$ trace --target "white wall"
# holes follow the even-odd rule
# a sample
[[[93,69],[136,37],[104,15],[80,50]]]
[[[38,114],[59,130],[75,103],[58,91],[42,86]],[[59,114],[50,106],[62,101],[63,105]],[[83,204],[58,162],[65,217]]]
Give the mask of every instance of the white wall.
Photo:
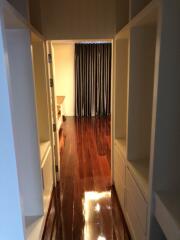
[[[54,56],[54,60],[55,80],[55,87],[56,95],[59,96],[65,96],[65,100],[64,104],[65,114],[67,116],[74,116],[75,112],[74,113],[75,99],[75,89],[74,68],[74,51],[75,45],[72,43],[55,43],[53,44]]]

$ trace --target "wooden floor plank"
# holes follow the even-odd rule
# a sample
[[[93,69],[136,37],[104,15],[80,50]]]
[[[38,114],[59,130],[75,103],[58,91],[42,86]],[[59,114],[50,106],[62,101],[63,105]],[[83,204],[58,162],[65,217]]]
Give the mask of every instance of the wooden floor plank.
[[[63,149],[61,152],[61,166],[60,189],[58,188],[60,212],[56,220],[57,225],[56,234],[54,234],[54,240],[97,240],[101,239],[106,240],[129,240],[129,234],[114,190],[111,186],[111,157],[110,118],[77,118],[67,117],[66,121],[63,123],[64,145]]]

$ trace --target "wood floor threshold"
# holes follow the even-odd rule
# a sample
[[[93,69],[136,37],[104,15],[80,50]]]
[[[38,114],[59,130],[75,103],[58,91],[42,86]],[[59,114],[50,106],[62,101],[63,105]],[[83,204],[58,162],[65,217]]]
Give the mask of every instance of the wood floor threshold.
[[[45,240],[47,239],[47,235],[49,235],[49,229],[50,227],[48,223],[50,215],[53,205],[54,197],[55,193],[55,189],[54,187],[51,194],[51,198],[49,206],[47,215],[46,219],[43,233],[42,238],[41,240]],[[53,230],[53,226],[50,232],[50,236],[51,236],[49,240],[53,239],[52,238]],[[54,226],[54,222],[55,216],[53,220],[53,224]]]

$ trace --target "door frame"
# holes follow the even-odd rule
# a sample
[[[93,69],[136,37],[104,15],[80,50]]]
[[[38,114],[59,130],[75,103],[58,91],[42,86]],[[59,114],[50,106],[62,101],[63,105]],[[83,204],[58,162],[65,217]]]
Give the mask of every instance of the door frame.
[[[52,45],[51,41],[46,41],[46,47],[47,65],[48,85],[48,93],[50,112],[51,130],[52,144],[54,159],[54,179],[55,187],[60,180],[60,158],[59,139],[59,132],[57,126],[57,111],[56,104],[57,106],[55,89],[54,80],[55,77],[53,63],[53,58]]]
[[[54,64],[53,61],[54,58],[53,53],[53,43],[77,43],[107,43],[105,42],[111,43],[111,48],[112,52],[111,59],[111,128],[110,132],[111,140],[111,180],[112,186],[114,183],[113,178],[114,172],[113,170],[114,162],[113,144],[114,145],[113,139],[114,134],[113,130],[114,122],[114,115],[113,117],[114,109],[114,95],[113,97],[114,89],[114,60],[113,62],[114,56],[114,38],[100,39],[96,38],[98,39],[82,39],[56,40],[51,40],[47,41],[47,43],[49,46],[47,48],[47,53],[50,53],[52,57],[51,65],[50,67],[52,72],[52,76],[55,83],[55,72],[53,64]],[[53,106],[54,110],[54,114],[57,116],[56,102],[56,98],[55,97],[54,102],[55,106]],[[59,163],[58,168],[60,172],[60,156],[59,156],[56,161],[56,165],[58,160]],[[56,96],[55,86],[54,87],[54,97]],[[59,147],[59,142],[57,143],[58,147]],[[59,180],[60,178],[60,173],[58,173],[59,175]],[[56,117],[56,121],[57,121],[57,117]]]

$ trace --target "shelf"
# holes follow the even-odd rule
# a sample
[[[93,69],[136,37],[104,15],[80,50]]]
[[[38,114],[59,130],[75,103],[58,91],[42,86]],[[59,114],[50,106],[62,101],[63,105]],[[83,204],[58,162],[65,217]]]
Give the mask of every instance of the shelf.
[[[153,0],[145,7],[136,15],[131,19],[130,23],[130,27],[139,26],[146,26],[155,25],[157,22],[158,11],[159,5],[159,1],[157,0]]]
[[[116,34],[115,39],[115,40],[122,39],[128,39],[129,37],[129,35],[130,25],[128,24],[125,26]]]
[[[63,105],[65,98],[65,96],[58,96],[56,97],[57,101],[57,109],[59,105],[60,113],[61,111],[60,116],[58,116],[57,122],[57,126],[58,132],[60,130],[63,120]]]
[[[168,240],[179,240],[180,238],[180,195],[175,192],[157,192],[155,196],[155,214],[156,218],[162,229],[165,235]]]
[[[153,104],[154,90],[154,82],[155,80],[154,75],[155,71],[154,67],[155,65],[156,45],[157,39],[156,28],[153,26],[143,27],[139,26],[131,29],[130,46],[130,54],[129,77],[129,88],[128,111],[128,132],[127,155],[129,160],[135,160],[149,158],[150,154],[151,143],[152,117]]]
[[[49,197],[44,198],[44,214],[43,216],[39,216],[35,217],[27,216],[25,217],[26,233],[27,240],[43,239],[42,238],[42,236],[45,224],[48,211],[50,203],[51,197],[51,195],[47,196]]]
[[[57,105],[59,105],[63,104],[65,97],[66,96],[57,96]]]
[[[146,160],[132,161],[128,161],[128,168],[129,170],[133,176],[143,195],[146,201],[148,202],[149,192],[149,164],[147,160],[145,159]]]
[[[160,5],[158,0],[152,0],[140,11],[137,11],[137,12],[123,28],[119,30],[115,37],[115,40],[120,39],[125,39],[129,37],[129,32],[130,28],[137,26],[149,26],[156,25],[158,21],[158,12]]]
[[[26,230],[26,232],[27,240],[42,239],[42,236],[46,220],[49,207],[53,189],[53,173],[51,170],[53,165],[52,161],[51,146],[49,141],[45,142],[40,143],[41,160],[41,169],[43,185],[43,207],[42,216],[25,216]]]
[[[116,53],[115,54],[115,79],[114,90],[115,94],[114,101],[114,114],[115,112],[114,121],[114,133],[115,139],[126,139],[127,131],[127,106],[128,90],[127,92],[128,86],[128,81],[129,51],[129,43],[128,38],[124,39],[125,38],[121,39],[116,39],[115,44]]]
[[[140,12],[150,4],[154,1],[148,0],[130,0],[130,5],[129,14],[130,14],[129,18],[132,19]]]
[[[60,129],[63,121],[62,120],[62,115],[57,121],[57,126],[58,132]]]
[[[51,147],[50,141],[44,141],[46,142],[41,142],[40,145],[40,149],[41,163],[41,167],[43,165],[47,155],[48,155],[49,151]]]
[[[116,138],[115,140],[115,144],[123,154],[125,157],[126,155],[126,139],[124,139]]]
[[[37,123],[38,129],[39,141],[42,142],[50,140],[50,112],[48,100],[48,81],[46,73],[46,65],[45,61],[46,57],[44,41],[37,35],[33,32],[31,32],[31,51],[33,67],[34,79],[35,94],[35,98],[37,113]]]

